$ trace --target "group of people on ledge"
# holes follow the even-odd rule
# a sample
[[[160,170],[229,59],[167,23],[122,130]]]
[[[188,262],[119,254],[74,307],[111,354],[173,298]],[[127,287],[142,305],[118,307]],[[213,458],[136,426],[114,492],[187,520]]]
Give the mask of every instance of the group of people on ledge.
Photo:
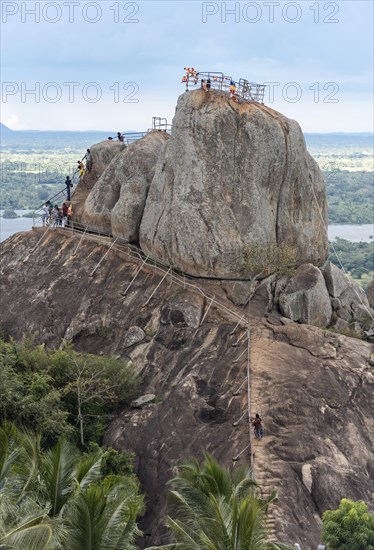
[[[53,206],[49,199],[42,207],[42,217],[43,227],[48,226],[55,228],[60,227],[69,227],[73,213],[72,204],[70,203],[64,202],[60,208],[57,203]]]
[[[120,133],[122,132],[117,132],[117,134],[116,138],[114,138],[110,136],[109,135],[108,140],[112,141],[116,139],[120,142],[122,142],[123,143],[125,138],[124,134]]]
[[[188,85],[192,82],[193,86],[197,84],[199,80],[199,73],[194,68],[184,67],[185,74],[182,78],[182,83],[186,83],[186,91],[188,91]],[[211,78],[213,78],[213,83],[218,83],[221,81],[230,80],[229,90],[230,96],[235,102],[237,99],[237,86],[236,82],[229,77],[224,76],[221,78],[215,75]],[[212,85],[212,81],[210,77],[206,79],[201,79],[201,88],[206,92],[210,90]]]

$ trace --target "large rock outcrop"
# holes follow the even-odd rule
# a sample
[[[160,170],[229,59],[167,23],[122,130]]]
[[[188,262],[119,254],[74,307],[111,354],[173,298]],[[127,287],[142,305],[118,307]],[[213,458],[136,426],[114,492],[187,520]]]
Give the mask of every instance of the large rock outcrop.
[[[154,131],[122,150],[118,143],[104,142],[93,147],[95,178],[91,175],[84,178],[74,196],[77,221],[130,241],[137,242],[148,256],[195,276],[247,280],[254,269],[250,262],[245,262],[246,247],[255,243],[261,247],[284,246],[297,255],[299,265],[306,263],[321,265],[327,258],[328,243],[326,230],[327,216],[325,187],[322,174],[317,164],[307,151],[301,129],[296,122],[263,105],[239,100],[235,102],[220,92],[199,90],[183,94],[178,101],[171,137],[164,132]],[[109,157],[117,147],[118,154]]]
[[[118,154],[111,159],[90,191],[85,201],[84,210],[81,217],[81,222],[120,237],[130,242],[139,240],[139,228],[149,187],[154,175],[156,163],[161,149],[169,137],[165,132],[153,131],[141,139],[120,150]],[[106,141],[105,149],[109,148]]]
[[[299,264],[309,262],[320,266],[327,257],[328,244],[325,226],[327,220],[325,187],[322,174],[317,164],[307,151],[301,129],[296,122],[263,105],[245,102],[234,102],[219,92],[206,92],[200,90],[186,93],[179,98],[173,125],[172,137],[161,152],[145,206],[140,231],[140,243],[143,250],[152,257],[193,275],[232,279],[247,279],[251,268],[243,269],[243,248],[250,243],[286,245],[297,253]]]

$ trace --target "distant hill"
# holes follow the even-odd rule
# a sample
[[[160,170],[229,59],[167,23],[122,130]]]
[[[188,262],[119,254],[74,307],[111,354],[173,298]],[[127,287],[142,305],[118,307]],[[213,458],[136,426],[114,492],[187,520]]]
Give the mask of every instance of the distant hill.
[[[8,134],[13,133],[13,130],[12,130],[0,122],[0,130],[1,134]]]

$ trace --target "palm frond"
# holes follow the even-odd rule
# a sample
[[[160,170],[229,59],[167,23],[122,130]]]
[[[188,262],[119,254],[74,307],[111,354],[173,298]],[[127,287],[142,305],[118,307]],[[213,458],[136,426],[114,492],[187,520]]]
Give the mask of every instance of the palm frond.
[[[60,543],[64,535],[64,531],[59,522],[52,520],[46,515],[37,516],[25,519],[16,526],[0,537],[0,546],[3,545],[10,550],[43,550],[47,548]]]
[[[73,482],[77,452],[75,448],[67,441],[63,438],[60,438],[57,444],[51,449],[46,452],[43,463],[42,476],[45,486],[46,494],[51,504],[51,508],[50,515],[55,516],[60,513],[61,509],[67,501],[73,489]]]
[[[101,469],[101,465],[103,453],[101,450],[97,453],[86,457],[79,461],[76,467],[74,476],[78,485],[82,489],[86,488],[87,486],[96,481],[102,477]]]

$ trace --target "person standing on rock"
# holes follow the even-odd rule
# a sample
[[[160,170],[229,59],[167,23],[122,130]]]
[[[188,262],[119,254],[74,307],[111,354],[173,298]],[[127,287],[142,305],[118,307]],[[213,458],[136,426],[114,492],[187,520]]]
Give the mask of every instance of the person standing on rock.
[[[67,201],[70,201],[70,190],[73,185],[69,176],[67,176],[65,182],[66,187]]]
[[[68,206],[65,201],[62,206],[62,210],[63,222],[62,224],[64,228],[65,227],[67,226],[68,216]]]
[[[53,209],[52,214],[53,224],[53,228],[55,228],[59,225],[60,211],[58,205],[56,204]]]
[[[72,214],[73,216],[73,211],[72,204],[70,204],[67,209],[67,227],[69,227],[71,222]]]
[[[234,99],[235,99],[236,93],[236,86],[235,82],[231,80],[230,83],[229,92],[230,90],[230,97]]]
[[[212,79],[208,78],[206,84],[207,91],[208,90],[212,89],[211,88],[211,80]]]
[[[264,437],[264,432],[262,424],[262,420],[259,415],[260,414],[256,414],[255,418],[250,420],[252,420],[252,425],[254,428],[254,432],[256,439],[262,439],[263,435]]]
[[[118,141],[123,142],[124,142],[124,136],[119,132],[117,132],[117,135]]]

